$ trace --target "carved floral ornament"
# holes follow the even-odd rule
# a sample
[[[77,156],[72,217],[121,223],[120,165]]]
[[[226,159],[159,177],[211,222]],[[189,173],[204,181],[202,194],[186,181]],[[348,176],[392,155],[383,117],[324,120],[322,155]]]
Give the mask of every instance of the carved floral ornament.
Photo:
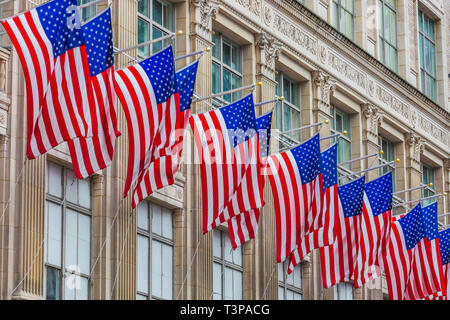
[[[265,63],[269,68],[274,69],[275,67],[275,61],[278,60],[281,50],[282,44],[274,39],[273,37],[268,35],[265,33],[260,33],[257,35],[257,39],[256,43],[259,48],[264,52],[265,59]]]
[[[423,138],[415,133],[416,132],[410,132],[408,135],[407,141],[411,148],[411,158],[417,162],[420,162],[420,159],[421,155],[424,151],[425,146],[425,142]]]
[[[331,78],[329,74],[326,73],[321,70],[316,70],[312,72],[312,79],[313,83],[318,91],[317,97],[316,98],[327,104],[331,103],[330,102],[330,96],[333,94],[336,87],[336,80]]]
[[[212,0],[191,0],[191,2],[195,7],[199,8],[200,15],[199,20],[200,18],[199,24],[204,28],[209,28],[210,22],[211,22],[211,18],[215,19],[218,11],[219,2]]]
[[[371,134],[372,133],[376,135],[378,134],[378,127],[382,124],[385,113],[382,111],[376,106],[372,104],[368,103],[362,106],[362,112],[368,121],[367,131],[368,130]]]

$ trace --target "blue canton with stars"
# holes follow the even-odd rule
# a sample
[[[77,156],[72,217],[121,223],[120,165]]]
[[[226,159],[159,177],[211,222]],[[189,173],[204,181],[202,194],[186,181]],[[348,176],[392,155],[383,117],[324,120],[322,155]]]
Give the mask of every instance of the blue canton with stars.
[[[268,157],[270,144],[271,130],[272,112],[269,113],[260,117],[256,119],[256,127],[257,127],[260,146],[260,151],[261,157],[266,157],[267,155]]]
[[[337,170],[337,144],[335,144],[329,148],[321,153],[321,171],[323,174],[323,186],[324,190],[325,190],[337,184],[338,183]]]
[[[188,109],[190,109],[193,95],[196,78],[198,66],[198,60],[196,62],[184,68],[176,73],[177,84],[179,89],[180,107],[180,111],[182,112]]]
[[[446,264],[450,263],[450,229],[446,229],[443,231],[439,232],[439,244],[441,256],[442,265],[446,265]]]
[[[435,202],[423,208],[422,209],[422,213],[424,226],[425,234],[429,242],[430,241],[437,238],[438,238],[438,204],[439,203]]]
[[[365,187],[365,193],[366,193],[374,216],[378,215],[391,210],[392,206],[392,173],[388,171],[388,173],[372,181],[367,183]]]
[[[253,95],[251,94],[238,101],[217,110],[222,114],[225,121],[231,143],[233,148],[245,141],[251,139],[256,133],[256,120],[254,108]]]
[[[321,164],[320,149],[320,143],[319,134],[316,134],[315,136],[296,147],[290,150],[292,153],[295,159],[300,173],[302,184],[308,183],[314,180],[320,173]]]
[[[420,204],[415,207],[408,213],[403,217],[398,220],[401,226],[405,239],[407,249],[409,250],[415,247],[418,242],[420,242],[425,235],[424,234],[422,214],[422,209]]]
[[[76,0],[53,0],[36,8],[41,24],[47,37],[51,41],[54,57],[57,57],[63,54],[70,49],[85,45],[84,40]]]
[[[91,77],[92,77],[105,71],[111,67],[114,63],[113,37],[111,19],[111,9],[109,8],[102,13],[83,25],[82,28],[85,40],[90,72]]]
[[[344,217],[348,218],[351,217],[362,214],[364,188],[365,186],[365,178],[364,176],[356,180],[346,184],[338,187],[338,193],[343,209],[344,213]]]
[[[156,98],[158,104],[166,102],[178,90],[175,72],[173,50],[171,46],[170,46],[165,49],[139,63],[147,75],[152,85]]]

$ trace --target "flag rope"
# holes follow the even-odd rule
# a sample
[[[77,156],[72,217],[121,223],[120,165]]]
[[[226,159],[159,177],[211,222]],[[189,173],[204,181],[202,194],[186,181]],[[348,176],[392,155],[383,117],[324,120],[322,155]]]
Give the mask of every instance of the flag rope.
[[[116,211],[115,215],[111,224],[108,231],[105,236],[105,240],[103,242],[102,246],[98,255],[91,270],[87,280],[89,281],[90,280],[92,276],[99,259],[105,246],[108,239],[108,233],[110,234],[116,220],[120,212],[120,209],[122,205],[124,198],[122,198]]]
[[[198,252],[199,247],[200,243],[204,236],[200,235],[196,248],[196,249],[189,265],[184,278],[180,289],[177,295],[176,299],[177,301],[183,289],[185,283],[187,279],[187,277],[193,264],[195,258]]]
[[[128,214],[127,232],[126,230],[125,238],[123,242],[123,244],[121,252],[119,259],[119,263],[117,268],[115,277],[112,288],[111,289],[110,300],[112,300],[112,295],[113,297],[115,287],[118,277],[120,269],[122,263],[122,259],[126,243],[127,243],[128,237],[128,233],[130,229],[130,223],[132,219],[130,218],[132,213],[131,211],[129,216]]]
[[[1,216],[0,217],[0,223],[2,223],[3,219],[11,201],[12,197],[13,194],[22,176],[23,172],[24,169],[28,159],[27,158],[25,155],[25,159],[24,161],[20,172],[17,178],[13,188],[10,193],[10,195],[7,203],[6,203]]]
[[[273,268],[272,271],[271,275],[267,283],[263,292],[263,296],[262,296],[261,300],[264,300],[268,287],[271,281],[272,281],[273,275],[277,266],[277,263],[275,263]]]

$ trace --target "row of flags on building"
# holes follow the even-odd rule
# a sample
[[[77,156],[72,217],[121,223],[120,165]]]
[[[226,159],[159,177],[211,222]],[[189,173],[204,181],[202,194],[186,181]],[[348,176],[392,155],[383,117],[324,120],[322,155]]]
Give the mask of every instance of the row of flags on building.
[[[117,97],[123,107],[127,123],[129,142],[128,164],[124,192],[125,198],[132,187],[132,207],[136,206],[154,191],[174,183],[174,176],[180,165],[184,135],[188,122],[193,132],[200,160],[202,198],[203,232],[207,233],[223,223],[227,223],[233,249],[256,237],[262,209],[265,203],[263,193],[267,176],[273,194],[276,217],[276,260],[280,263],[288,259],[288,273],[314,249],[320,249],[323,286],[327,288],[341,282],[353,280],[357,288],[385,273],[391,299],[446,299],[448,285],[450,254],[450,229],[438,232],[436,203],[423,208],[419,205],[406,215],[399,217],[392,216],[392,177],[391,172],[367,183],[364,177],[338,187],[337,144],[321,152],[319,134],[289,150],[269,155],[270,133],[272,112],[256,118],[252,93],[225,107],[190,116],[190,110],[198,65],[197,61],[176,72],[172,46],[134,65],[117,71],[114,67],[113,39],[110,8],[106,9],[81,26],[75,0],[54,0],[2,22],[16,49],[25,74],[27,97],[27,158],[32,159],[67,141],[76,176],[83,179],[111,164],[116,139],[121,134],[117,129]]]

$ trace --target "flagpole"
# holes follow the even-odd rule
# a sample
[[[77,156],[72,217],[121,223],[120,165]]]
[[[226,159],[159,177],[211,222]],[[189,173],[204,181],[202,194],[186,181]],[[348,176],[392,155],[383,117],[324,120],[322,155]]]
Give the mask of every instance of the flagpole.
[[[420,189],[429,188],[433,186],[433,183],[429,183],[428,185],[423,185],[416,187],[415,187],[408,189],[398,191],[393,193],[394,195],[408,192]]]
[[[328,124],[329,122],[329,120],[326,120],[323,122],[314,123],[312,124],[300,127],[286,131],[279,133],[283,135],[291,133],[305,129],[306,129],[318,126],[322,126],[324,124]]]
[[[281,101],[285,100],[284,99],[284,96],[279,96],[281,97],[277,97],[274,99],[270,100],[261,102],[254,104],[254,107],[258,107],[263,105],[276,102]]]
[[[346,178],[353,176],[355,176],[369,171],[381,168],[387,166],[392,165],[401,161],[397,158],[397,159],[388,163],[379,165],[374,167],[365,169],[351,174],[339,177],[339,179]]]
[[[95,1],[83,4],[77,7],[80,9],[83,9],[99,3],[109,1],[107,0],[97,0]],[[27,0],[29,1],[31,0]]]
[[[376,156],[381,155],[385,152],[382,150],[381,150],[377,153],[375,153],[361,157],[353,159],[346,161],[340,163],[340,165],[344,165],[357,161],[362,160]]]
[[[253,84],[245,86],[238,88],[233,89],[219,93],[214,94],[209,96],[203,97],[198,98],[191,103],[194,103],[199,102],[205,100],[211,99],[212,98],[229,94],[236,92],[241,91],[248,89],[252,89],[253,90],[256,86],[260,86],[263,84],[260,82],[255,83],[257,84]]]
[[[337,137],[340,138],[348,133],[347,131],[343,131],[342,133],[338,133],[328,136],[320,138],[320,141],[322,141],[330,139]]]
[[[447,193],[442,193],[431,196],[422,198],[413,200],[396,205],[393,207],[401,207],[399,206],[406,207],[404,206],[411,203],[418,202],[428,200],[439,197],[443,197],[447,196]]]
[[[176,33],[172,32],[167,35],[154,39],[148,41],[132,46],[122,49],[119,50],[113,53],[117,54],[120,54],[124,52],[128,51],[144,46],[161,41],[171,38],[173,38],[176,36],[183,35],[183,31],[181,30],[177,31]]]
[[[206,52],[210,52],[211,50],[211,48],[207,47],[209,48],[207,48],[203,50],[196,51],[191,53],[176,57],[173,59],[176,61],[190,57],[196,55],[200,54],[202,55]]]

